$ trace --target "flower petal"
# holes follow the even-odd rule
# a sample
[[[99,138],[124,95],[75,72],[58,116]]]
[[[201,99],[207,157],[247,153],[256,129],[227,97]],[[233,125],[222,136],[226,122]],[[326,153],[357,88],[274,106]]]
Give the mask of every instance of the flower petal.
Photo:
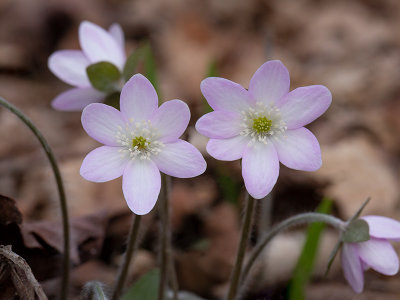
[[[150,82],[147,78],[140,74],[135,74],[137,75],[132,76],[122,89],[120,99],[120,103],[121,111],[127,119],[133,118],[135,122],[145,120],[149,120],[152,114],[154,113],[158,106],[158,97],[156,92],[154,88]]]
[[[226,79],[217,77],[210,77],[203,80],[200,86],[202,93],[211,107],[215,110],[222,110],[227,111],[240,112],[244,110],[248,110],[250,104],[253,102],[247,90],[240,85],[236,83]]]
[[[81,119],[83,127],[89,136],[102,143],[109,146],[120,146],[120,143],[118,143],[117,134],[121,129],[125,127],[125,123],[122,115],[119,111],[112,107],[104,104],[95,103],[89,105],[83,110]]]
[[[399,260],[396,252],[391,245],[387,240],[372,238],[370,240],[357,244],[358,249],[358,253],[361,259],[368,265],[373,269],[385,275],[392,275],[396,274],[399,270]]]
[[[179,140],[173,143],[167,143],[159,154],[151,158],[156,164],[160,171],[168,175],[180,178],[189,178],[197,176],[203,173],[206,169],[206,163],[204,159],[198,150],[191,144],[183,140]]]
[[[370,236],[378,238],[391,239],[400,239],[400,222],[396,220],[389,218],[381,216],[376,216],[370,215],[372,216],[367,216],[361,217],[369,224],[369,232]]]
[[[279,174],[279,162],[277,153],[272,143],[262,144],[264,143],[257,143],[250,145],[248,145],[243,154],[242,165],[242,173],[247,191],[248,191],[251,196],[256,199],[261,199],[270,193],[276,182]]]
[[[123,175],[123,193],[129,207],[136,215],[143,215],[149,213],[154,207],[160,192],[161,182],[161,178],[160,173],[155,163],[150,160],[145,160],[135,159],[128,164]]]
[[[126,166],[129,161],[129,156],[125,155],[117,150],[121,149],[119,147],[102,146],[95,149],[88,154],[83,161],[80,171],[81,176],[87,180],[95,182],[104,182],[118,178],[122,175]]]
[[[79,39],[82,50],[92,63],[96,63],[102,61],[111,62],[121,70],[123,69],[124,65],[126,59],[124,51],[111,34],[102,28],[95,24],[88,21],[81,22],[79,29]]]
[[[123,31],[121,26],[117,23],[113,23],[110,27],[108,31],[110,35],[114,38],[121,48],[122,49],[124,49],[125,45],[125,40]]]
[[[160,140],[165,143],[176,141],[179,137],[183,134],[187,127],[190,119],[190,112],[189,108],[186,103],[180,100],[171,100],[162,104],[154,113],[150,120],[152,125],[157,129],[160,136]]]
[[[342,266],[344,275],[349,284],[356,293],[361,293],[363,289],[364,283],[364,277],[362,265],[359,256],[358,256],[356,247],[352,244],[345,243],[342,248],[341,257]]]
[[[317,138],[307,129],[303,127],[295,130],[288,130],[280,136],[271,139],[276,149],[280,162],[286,166],[293,169],[307,171],[314,171],[320,168],[322,163],[320,147]]]
[[[279,101],[277,105],[280,110],[282,118],[286,123],[287,129],[296,129],[304,126],[312,122],[324,113],[330,105],[332,100],[332,96],[329,90],[325,86],[319,85],[301,87],[292,91]]]
[[[76,50],[60,50],[62,51],[57,51],[50,56],[48,60],[48,66],[51,71],[60,79],[65,82],[73,86],[83,87],[87,87],[91,86],[86,72],[86,68],[90,63],[82,51]]]
[[[214,111],[204,115],[197,121],[196,126],[196,130],[200,133],[210,138],[221,139],[230,138],[239,135],[242,130],[241,124],[242,118],[240,114],[236,112],[222,111]]]
[[[88,105],[92,103],[102,102],[106,96],[104,94],[96,90],[91,87],[87,87],[85,88],[76,88],[70,89],[60,94],[53,100],[51,104],[54,109],[62,111],[80,111]]]
[[[253,96],[257,102],[261,102],[266,105],[273,105],[282,97],[288,93],[290,85],[290,77],[287,68],[283,65],[281,61],[277,60],[273,60],[265,63],[257,70],[251,79],[249,87],[249,91]]]
[[[207,145],[206,149],[209,154],[213,157],[219,160],[228,161],[233,161],[242,158],[244,150],[250,140],[250,138],[240,135],[234,137],[226,139],[210,139]]]

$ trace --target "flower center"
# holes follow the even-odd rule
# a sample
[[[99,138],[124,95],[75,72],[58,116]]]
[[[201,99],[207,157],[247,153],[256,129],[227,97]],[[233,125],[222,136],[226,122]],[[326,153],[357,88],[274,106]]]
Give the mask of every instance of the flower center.
[[[256,103],[255,107],[250,108],[248,111],[243,111],[242,114],[243,118],[241,135],[247,136],[251,137],[252,142],[261,142],[267,144],[268,140],[277,136],[283,133],[287,130],[286,124],[281,118],[279,109],[274,106],[268,106],[261,103]]]
[[[119,127],[116,136],[118,142],[121,146],[120,152],[128,155],[132,159],[150,159],[152,155],[157,155],[161,151],[164,146],[163,142],[158,141],[158,137],[159,137],[157,129],[153,127],[150,121],[135,122],[131,119],[126,123],[125,128]]]
[[[263,116],[253,119],[253,127],[252,125],[253,130],[259,134],[262,133],[268,133],[270,130],[272,125],[272,121],[268,119],[264,116]]]
[[[135,137],[132,141],[132,147],[135,149],[144,150],[149,144],[145,138],[141,136],[137,136],[139,137]]]

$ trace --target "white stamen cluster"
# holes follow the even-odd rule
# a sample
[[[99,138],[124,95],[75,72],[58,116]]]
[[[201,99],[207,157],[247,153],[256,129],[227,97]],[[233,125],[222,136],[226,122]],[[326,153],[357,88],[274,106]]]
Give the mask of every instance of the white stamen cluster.
[[[253,143],[255,142],[259,142],[267,144],[269,138],[273,138],[283,133],[287,130],[286,124],[281,118],[280,112],[278,108],[274,106],[267,106],[263,103],[257,102],[254,108],[250,108],[249,110],[241,112],[243,119],[241,126],[243,129],[240,134],[242,135],[251,137]]]
[[[117,141],[121,144],[122,148],[118,151],[124,154],[128,154],[131,159],[135,159],[138,158],[142,160],[149,160],[152,155],[156,155],[161,152],[162,148],[165,147],[163,143],[157,140],[159,136],[157,129],[153,127],[150,121],[146,121],[136,122],[132,118],[126,123],[125,128],[118,127],[118,131],[116,134]]]

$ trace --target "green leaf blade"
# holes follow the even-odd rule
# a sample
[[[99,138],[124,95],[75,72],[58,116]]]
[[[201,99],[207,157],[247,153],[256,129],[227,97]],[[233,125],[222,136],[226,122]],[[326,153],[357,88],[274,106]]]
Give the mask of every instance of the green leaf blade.
[[[99,62],[88,66],[86,69],[88,77],[93,87],[98,90],[107,93],[112,93],[119,90],[119,86],[121,77],[121,74],[118,68],[114,65],[108,62]]]
[[[305,288],[309,281],[312,274],[321,234],[327,225],[321,222],[317,222],[308,226],[305,243],[304,244],[303,249],[300,255],[296,266],[293,275],[291,282],[289,284],[288,299],[293,300],[305,300]],[[331,210],[332,205],[333,201],[325,197],[315,211],[322,213],[328,214]]]
[[[155,269],[148,272],[141,277],[129,288],[127,292],[123,295],[122,300],[131,300],[135,299],[146,300],[152,300],[157,299],[158,295],[158,290],[160,278],[160,273],[158,269]]]

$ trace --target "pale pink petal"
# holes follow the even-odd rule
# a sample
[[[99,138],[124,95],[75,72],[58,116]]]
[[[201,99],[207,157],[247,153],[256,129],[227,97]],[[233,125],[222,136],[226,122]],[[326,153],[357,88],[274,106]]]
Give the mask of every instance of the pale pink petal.
[[[147,78],[140,74],[135,74],[137,75],[132,76],[122,89],[120,99],[120,103],[121,111],[127,119],[133,119],[135,123],[145,120],[149,120],[152,115],[158,107],[158,97],[156,92],[154,88],[150,82]]]
[[[320,168],[322,163],[320,147],[316,137],[307,129],[303,127],[295,130],[288,130],[283,134],[271,139],[277,151],[280,162],[286,166],[293,169],[307,171],[314,171]]]
[[[242,118],[240,114],[236,112],[222,111],[214,111],[204,115],[197,121],[196,126],[196,130],[200,133],[210,138],[218,139],[222,139],[229,138],[239,135],[243,129],[241,126]]]
[[[89,105],[83,110],[81,119],[83,127],[89,136],[102,143],[109,146],[118,146],[122,145],[118,142],[117,134],[125,127],[125,123],[122,114],[118,110],[110,106],[103,104],[96,103]]]
[[[341,257],[341,261],[344,275],[349,284],[356,293],[361,293],[363,289],[364,283],[364,277],[362,265],[355,246],[353,244],[349,244],[345,243],[342,248]]]
[[[126,166],[129,161],[129,156],[119,151],[122,148],[118,147],[103,146],[93,150],[87,155],[83,161],[80,171],[81,176],[87,180],[95,182],[105,182],[120,177],[123,173]]]
[[[252,145],[250,143],[243,153],[242,164],[242,173],[247,191],[248,191],[251,196],[256,199],[261,199],[270,193],[276,182],[279,174],[279,162],[276,150],[272,143],[262,144],[264,143],[256,143]]]
[[[136,215],[143,215],[149,213],[154,207],[160,192],[161,182],[161,178],[160,173],[155,163],[150,160],[135,159],[128,164],[123,175],[123,193],[129,207]]]
[[[370,236],[378,238],[391,239],[400,239],[400,222],[396,220],[389,218],[381,216],[366,216],[362,217],[368,224],[369,228],[369,232]]]
[[[125,45],[125,40],[123,31],[121,26],[118,23],[114,23],[110,26],[109,31],[110,35],[115,39],[121,48],[122,49],[124,49]]]
[[[160,171],[168,175],[180,178],[189,178],[197,176],[201,174],[205,171],[206,167],[206,163],[204,159],[198,150],[191,144],[183,140],[179,140],[173,143],[168,143],[163,147],[161,152],[157,155],[153,156],[152,159],[156,164]]]
[[[396,252],[393,248],[391,244],[386,240],[382,239],[371,238],[370,240],[357,244],[358,249],[358,253],[361,259],[374,270],[381,273],[385,275],[392,275],[396,274],[399,270],[399,260]]]
[[[100,92],[96,90],[91,87],[84,88],[76,88],[70,89],[60,94],[55,98],[53,100],[51,104],[54,109],[62,111],[80,111],[88,105],[92,103],[102,102],[105,97],[104,93]]]
[[[265,63],[257,70],[251,79],[249,87],[249,91],[253,96],[257,102],[260,102],[266,105],[273,105],[282,97],[288,93],[290,85],[290,77],[287,68],[283,65],[281,61],[277,60],[273,60]]]
[[[304,126],[312,122],[324,113],[330,105],[332,100],[332,96],[329,90],[325,86],[319,85],[301,87],[294,90],[288,94],[278,102],[277,106],[279,107],[282,118],[286,123],[287,129],[296,129]]]
[[[180,100],[171,100],[162,104],[159,108],[155,110],[150,120],[152,125],[156,128],[159,134],[159,140],[165,143],[175,141],[183,134],[187,127],[190,119],[190,112],[189,108],[186,103]]]
[[[250,97],[248,91],[238,84],[229,80],[223,78],[215,77],[210,77],[203,80],[200,86],[202,93],[211,107],[215,110],[231,111],[236,112],[247,111],[250,105],[253,101]]]
[[[123,69],[126,59],[124,51],[111,34],[102,28],[95,24],[87,21],[81,23],[79,30],[79,39],[82,50],[91,62],[92,63],[96,63],[102,61],[106,61],[111,63],[118,67],[121,71]]]
[[[370,269],[369,265],[368,265],[364,262],[361,260],[360,259],[362,269],[364,270],[362,271],[365,271],[369,269]]]
[[[249,138],[241,135],[226,139],[210,139],[207,145],[206,149],[209,154],[213,157],[219,160],[228,161],[232,161],[240,159],[243,155],[244,150],[250,140]]]
[[[51,71],[60,79],[65,82],[73,86],[82,87],[87,87],[91,86],[86,72],[86,68],[90,63],[88,59],[85,56],[82,51],[76,50],[60,50],[62,51],[57,51],[50,56],[48,60],[48,66]]]

